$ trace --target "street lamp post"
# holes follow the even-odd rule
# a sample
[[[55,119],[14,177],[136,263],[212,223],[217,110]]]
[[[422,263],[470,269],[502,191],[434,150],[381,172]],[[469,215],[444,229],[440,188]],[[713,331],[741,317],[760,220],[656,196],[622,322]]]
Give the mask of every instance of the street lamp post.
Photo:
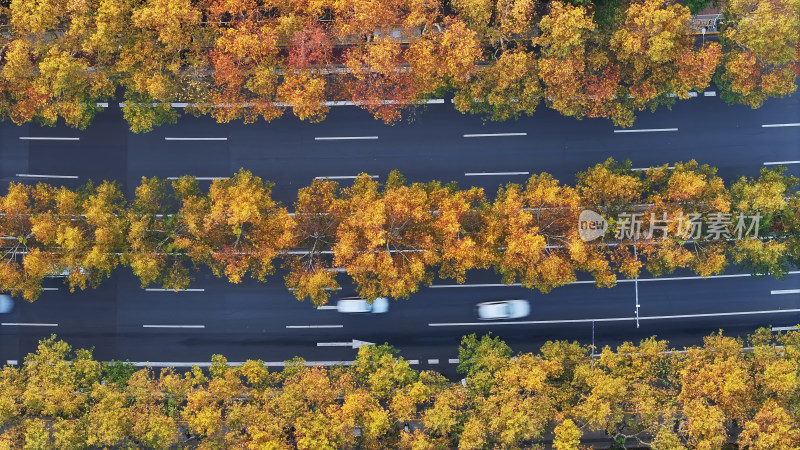
[[[639,302],[638,285],[638,275],[634,278],[635,292],[635,318],[636,326],[638,329],[640,325],[639,322],[639,310],[640,306]],[[634,248],[633,246],[635,258],[638,262],[638,254],[636,248],[636,236],[634,236]]]

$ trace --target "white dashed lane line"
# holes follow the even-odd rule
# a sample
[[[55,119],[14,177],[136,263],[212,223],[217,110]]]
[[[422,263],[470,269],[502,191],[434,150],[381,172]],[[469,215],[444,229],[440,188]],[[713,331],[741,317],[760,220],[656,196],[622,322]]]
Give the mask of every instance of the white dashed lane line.
[[[229,139],[226,137],[165,137],[164,139],[167,141],[226,141]]]
[[[77,141],[81,139],[78,137],[19,137],[20,140],[43,140],[66,141]]]
[[[792,127],[800,127],[800,123],[783,123],[781,124],[764,124],[763,123],[762,128],[773,128]]]
[[[798,161],[784,161],[764,162],[763,164],[764,166],[777,165],[785,165],[796,164],[800,164],[800,160],[796,160]]]
[[[196,288],[180,289],[176,290],[172,289],[154,288],[146,288],[145,291],[148,292],[203,292],[206,290],[203,288]]]
[[[359,177],[356,175],[345,175],[343,176],[318,176],[313,179],[321,180],[328,179],[334,180],[337,179],[355,179]],[[378,179],[380,177],[377,175],[369,175],[370,178],[374,179]]]
[[[78,179],[78,176],[70,175],[55,175],[33,174],[16,174],[16,177],[25,178],[44,178],[67,179]]]
[[[615,129],[613,133],[635,133],[656,132],[669,132],[678,131],[678,128],[662,128],[658,129]]]
[[[378,136],[334,136],[332,137],[315,137],[314,139],[317,141],[324,141],[345,140],[374,140],[378,139]]]
[[[465,173],[465,176],[506,176],[525,175],[529,175],[529,172],[473,172],[471,173]]]
[[[491,137],[504,137],[523,136],[527,136],[527,132],[513,132],[511,133],[495,133],[473,134],[464,134],[463,137],[466,138]]]

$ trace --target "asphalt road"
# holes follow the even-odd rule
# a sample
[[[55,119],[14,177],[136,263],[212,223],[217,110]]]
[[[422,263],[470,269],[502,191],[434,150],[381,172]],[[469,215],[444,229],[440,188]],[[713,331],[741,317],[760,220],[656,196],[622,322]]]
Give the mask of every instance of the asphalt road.
[[[19,304],[13,313],[0,316],[0,361],[18,360],[34,349],[38,340],[54,332],[77,347],[94,347],[96,358],[175,363],[207,362],[213,353],[224,353],[230,361],[257,359],[276,363],[297,355],[309,361],[350,361],[355,356],[352,340],[393,344],[420,368],[436,368],[452,374],[461,335],[493,331],[518,351],[533,351],[548,339],[576,339],[601,346],[657,335],[679,347],[698,343],[702,336],[719,329],[742,336],[759,326],[790,326],[800,322],[800,276],[793,274],[783,281],[736,276],[699,280],[686,274],[639,283],[640,327],[634,321],[634,282],[624,282],[609,290],[582,283],[557,289],[546,296],[520,287],[473,286],[500,283],[494,273],[471,273],[466,287],[427,287],[407,300],[394,301],[386,315],[347,315],[296,301],[284,287],[279,273],[270,283],[231,285],[206,273],[199,274],[191,292],[143,291],[127,269],[121,269],[96,290],[71,294],[57,278],[48,282],[49,289],[34,304]],[[463,186],[483,186],[490,194],[508,181],[524,182],[528,176],[508,173],[547,171],[564,182],[573,182],[575,173],[607,158],[631,159],[635,168],[693,159],[719,167],[719,174],[729,181],[740,175],[756,176],[765,163],[786,161],[790,172],[800,176],[800,126],[762,127],[767,125],[800,123],[800,95],[768,102],[759,110],[726,105],[718,98],[700,94],[697,98],[679,102],[672,109],[640,114],[632,132],[618,133],[606,120],[573,120],[543,108],[532,118],[502,123],[483,123],[480,118],[459,114],[448,104],[429,105],[416,112],[413,121],[386,127],[356,107],[333,107],[326,122],[308,125],[288,116],[270,124],[216,124],[210,119],[188,117],[144,135],[131,134],[114,103],[87,131],[0,123],[0,176],[5,181],[46,182],[75,186],[89,180],[116,179],[132,194],[141,176],[171,176],[225,177],[242,167],[276,183],[273,196],[290,206],[297,188],[320,176],[351,177],[363,171],[384,179],[391,169],[399,169],[410,181],[454,180]],[[473,310],[476,302],[514,298],[529,299],[532,313],[522,323],[478,323]],[[352,295],[353,287],[344,283],[340,296]],[[30,138],[80,138],[76,140],[34,140]],[[468,135],[497,133],[506,135],[464,137]],[[434,285],[450,284],[438,279]]]

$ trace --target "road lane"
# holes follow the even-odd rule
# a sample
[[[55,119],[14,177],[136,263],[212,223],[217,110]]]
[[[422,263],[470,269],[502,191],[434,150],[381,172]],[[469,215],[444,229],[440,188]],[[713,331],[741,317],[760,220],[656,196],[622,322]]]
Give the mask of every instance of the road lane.
[[[27,327],[0,327],[0,340],[17,339],[17,345],[0,345],[0,359],[20,359],[35,348],[36,342],[54,332],[77,347],[95,347],[95,356],[101,359],[129,359],[139,361],[204,361],[214,353],[224,353],[231,361],[252,358],[275,361],[301,356],[308,360],[345,360],[354,358],[354,349],[318,348],[316,343],[358,340],[395,345],[410,358],[452,359],[463,334],[490,332],[507,339],[515,349],[532,351],[549,339],[576,339],[590,343],[591,319],[629,317],[626,321],[595,323],[595,340],[614,346],[625,340],[657,334],[680,345],[698,343],[702,336],[720,329],[745,334],[760,326],[791,326],[800,322],[799,312],[735,316],[643,320],[638,330],[633,320],[633,283],[621,283],[613,289],[599,289],[590,284],[577,284],[558,288],[546,295],[520,287],[471,287],[456,289],[422,289],[407,300],[393,300],[387,314],[342,314],[333,309],[316,310],[309,302],[298,302],[280,283],[279,273],[269,285],[248,281],[236,286],[202,272],[192,292],[149,292],[139,289],[137,279],[123,271],[104,284],[114,287],[72,295],[66,289],[45,292],[34,304],[19,304],[15,312],[2,318],[2,322],[58,323],[57,329]],[[641,316],[648,317],[681,314],[690,315],[725,312],[800,309],[800,295],[773,295],[771,291],[800,289],[800,274],[792,274],[784,282],[766,278],[739,277],[702,280],[684,279],[640,283]],[[587,320],[582,323],[495,324],[474,326],[430,327],[431,322],[476,322],[474,307],[478,302],[514,298],[529,299],[533,311],[526,320],[544,321],[570,319]],[[353,295],[352,286],[346,283],[335,298]],[[477,273],[468,281],[487,281],[491,273]]]
[[[762,128],[763,124],[800,122],[800,92],[788,98],[769,101],[757,111],[741,106],[727,106],[719,97],[702,97],[677,102],[672,111],[641,112],[634,129],[678,128],[678,132],[617,134],[609,121],[597,119],[574,120],[542,107],[533,117],[501,123],[483,123],[481,118],[456,112],[449,103],[428,105],[410,121],[387,126],[373,119],[367,112],[353,106],[333,107],[326,122],[308,125],[288,115],[270,124],[216,124],[210,117],[182,117],[177,124],[164,126],[151,133],[138,135],[128,132],[120,111],[112,108],[99,115],[94,125],[81,132],[61,126],[46,128],[30,125],[20,128],[5,123],[0,126],[9,135],[0,140],[0,160],[9,160],[9,168],[1,167],[4,178],[17,173],[68,173],[84,179],[116,178],[124,183],[130,195],[142,176],[175,176],[185,174],[206,177],[229,176],[242,166],[275,183],[274,196],[291,204],[299,186],[305,186],[315,177],[326,175],[353,175],[364,171],[384,178],[393,168],[402,171],[411,181],[450,180],[486,188],[491,195],[508,180],[492,177],[464,178],[465,173],[496,172],[549,172],[565,183],[574,183],[574,173],[609,157],[632,160],[635,168],[693,159],[719,167],[719,174],[729,180],[740,175],[756,175],[765,161],[796,161],[800,150],[800,127]],[[64,146],[77,144],[51,141],[21,142],[19,136],[47,135],[60,136],[79,134],[78,148],[66,152]],[[165,141],[165,137],[198,137],[225,136],[228,141]],[[315,141],[314,136],[376,136],[380,139]],[[504,135],[527,132],[527,136],[467,138],[463,135]],[[70,180],[51,180],[56,184],[72,185]],[[27,166],[18,160],[28,152]]]

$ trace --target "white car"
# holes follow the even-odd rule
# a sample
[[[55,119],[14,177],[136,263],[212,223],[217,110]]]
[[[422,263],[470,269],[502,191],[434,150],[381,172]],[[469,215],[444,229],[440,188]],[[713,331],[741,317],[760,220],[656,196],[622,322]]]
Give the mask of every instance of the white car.
[[[52,273],[48,275],[46,275],[46,277],[53,278],[59,278],[66,277],[70,276],[70,275],[72,271],[68,268],[67,268],[60,272],[57,271],[57,270]],[[82,274],[86,274],[87,273],[86,269],[82,268],[83,267],[78,267],[78,271]]]
[[[388,311],[389,307],[389,300],[385,297],[378,297],[370,304],[366,299],[358,297],[350,297],[338,300],[336,307],[338,312],[343,313],[384,313]]]
[[[479,303],[476,307],[476,312],[480,320],[491,320],[514,319],[525,317],[530,313],[530,306],[528,300],[513,299],[515,300],[507,300]]]
[[[12,298],[8,295],[2,294],[0,297],[0,314],[6,313],[10,313],[14,307],[14,303]]]

